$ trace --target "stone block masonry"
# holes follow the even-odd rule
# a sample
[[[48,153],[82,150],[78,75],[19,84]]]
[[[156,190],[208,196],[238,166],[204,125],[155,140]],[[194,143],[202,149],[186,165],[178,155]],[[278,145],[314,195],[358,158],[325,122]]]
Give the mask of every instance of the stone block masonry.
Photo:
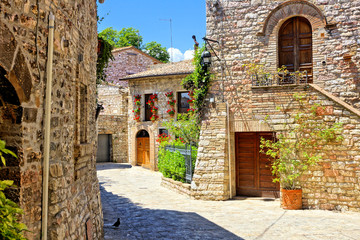
[[[96,133],[95,111],[96,107],[96,98],[97,20],[96,1],[67,1],[29,0],[25,1],[15,0],[0,2],[0,47],[1,85],[0,98],[4,100],[0,105],[0,139],[6,140],[8,146],[16,152],[19,160],[9,159],[8,168],[4,168],[0,174],[1,179],[7,179],[11,172],[18,187],[18,192],[14,196],[24,212],[22,222],[26,224],[30,231],[25,234],[28,239],[41,239],[42,203],[42,170],[44,142],[44,103],[46,84],[46,72],[48,28],[48,22],[50,11],[55,15],[53,76],[50,160],[48,233],[49,239],[101,239],[103,222],[98,182],[95,171]],[[64,40],[69,40],[69,47],[64,46]],[[91,231],[86,231],[86,226],[92,226]]]
[[[209,120],[205,118],[202,127],[198,161],[195,171],[193,185],[203,190],[198,198],[208,199],[218,195],[220,199],[225,198],[229,180],[233,190],[238,186],[235,176],[239,174],[235,169],[236,156],[235,134],[247,132],[278,132],[285,131],[283,122],[292,120],[278,110],[276,106],[285,105],[295,92],[311,94],[321,106],[324,125],[341,121],[345,126],[341,134],[345,138],[341,144],[324,145],[322,160],[319,165],[312,168],[302,179],[304,207],[309,208],[347,210],[359,211],[359,154],[359,115],[341,103],[345,102],[354,108],[359,109],[360,49],[360,40],[357,33],[360,25],[358,8],[360,4],[358,0],[341,2],[337,1],[309,0],[244,1],[228,0],[213,1],[207,0],[207,38],[217,40],[221,43],[212,45],[222,61],[217,61],[212,64],[212,70],[216,76],[209,93],[219,99],[224,98],[230,109],[230,129],[227,129],[226,123],[221,116],[216,116],[220,109],[209,105],[208,113],[212,113],[210,119],[215,119],[205,125]],[[305,18],[309,21],[312,31],[312,78],[314,83],[326,93],[311,88],[282,86],[257,88],[252,86],[251,79],[242,66],[247,63],[257,63],[263,65],[267,72],[276,72],[279,65],[279,32],[285,21],[296,16]],[[231,175],[221,162],[213,165],[224,170],[224,174],[213,175],[213,166],[207,165],[222,158],[214,156],[218,153],[224,154],[225,164],[230,160]],[[220,136],[230,130],[230,143],[225,140],[211,141],[214,136],[212,125],[216,126],[215,118],[220,120],[216,130],[225,129],[216,133]],[[210,186],[214,188],[213,183],[223,183],[222,192],[208,190]],[[263,119],[269,114],[271,121],[268,125]],[[209,157],[209,152],[216,149],[220,150]],[[330,98],[328,94],[338,98],[340,102]],[[289,112],[295,110],[297,106],[290,106]],[[224,75],[221,75],[221,67],[225,67]],[[208,158],[205,162],[200,160]],[[225,151],[229,148],[230,152]]]

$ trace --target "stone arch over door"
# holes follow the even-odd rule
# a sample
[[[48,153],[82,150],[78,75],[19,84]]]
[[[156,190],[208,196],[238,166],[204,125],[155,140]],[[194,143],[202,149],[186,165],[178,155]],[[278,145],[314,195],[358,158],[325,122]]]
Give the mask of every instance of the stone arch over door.
[[[326,27],[328,23],[326,18],[320,9],[313,4],[305,0],[291,0],[281,4],[270,12],[266,19],[261,32],[257,35],[264,36],[268,36],[272,34],[274,30],[279,24],[279,22],[283,23],[286,20],[291,17],[298,16],[303,16],[309,20],[313,28],[320,27]]]
[[[261,31],[257,35],[264,40],[262,40],[266,46],[265,48],[267,53],[266,63],[268,64],[268,70],[271,72],[276,72],[279,65],[279,33],[284,23],[290,19],[296,17],[300,17],[305,19],[310,23],[312,31],[312,49],[317,49],[321,47],[321,43],[326,33],[325,29],[330,26],[326,18],[320,9],[313,4],[305,0],[291,0],[293,1],[288,1],[281,4],[270,12],[264,23]],[[312,80],[315,84],[317,81],[318,73],[321,67],[318,63],[325,59],[318,51],[313,51],[313,67],[312,71],[313,73]]]
[[[30,97],[32,88],[32,79],[28,64],[22,52],[20,44],[16,40],[15,36],[12,34],[10,30],[4,23],[0,22],[0,65],[6,72],[6,77],[11,84],[14,88],[21,103],[30,101]]]

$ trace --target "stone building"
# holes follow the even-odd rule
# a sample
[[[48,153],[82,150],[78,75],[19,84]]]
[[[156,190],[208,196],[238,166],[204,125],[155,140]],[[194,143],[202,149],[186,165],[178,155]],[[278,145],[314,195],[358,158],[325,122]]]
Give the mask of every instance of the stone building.
[[[225,200],[237,195],[260,196],[277,191],[277,186],[271,184],[270,172],[265,169],[258,150],[260,137],[285,131],[283,122],[288,120],[286,114],[281,114],[277,106],[289,104],[290,97],[295,93],[306,93],[324,109],[322,120],[325,124],[339,122],[343,123],[342,135],[344,139],[341,144],[329,145],[324,148],[321,162],[306,173],[301,180],[304,206],[308,208],[348,210],[358,211],[360,207],[360,150],[359,74],[360,56],[360,38],[358,34],[360,27],[360,1],[300,0],[261,0],[257,1],[217,0],[207,0],[207,37],[220,43],[210,42],[222,61],[213,61],[212,70],[216,75],[210,93],[210,98],[215,97],[215,103],[209,103],[202,126],[197,163],[191,187],[193,197],[202,199]],[[306,71],[307,78],[298,82],[256,82],[245,70],[243,64],[256,63],[264,66],[266,72],[275,72],[274,76],[278,76],[277,69],[285,64],[290,71]],[[263,121],[267,115],[271,116],[269,121]],[[290,106],[289,111],[293,111],[298,107]],[[252,153],[244,160],[247,151]]]
[[[162,62],[154,58],[133,46],[125,47],[114,49],[112,52],[115,60],[110,61],[108,66],[105,71],[106,75],[106,81],[110,83],[119,84],[124,87],[128,86],[126,81],[118,81],[121,79],[129,75],[135,74],[140,72],[145,71],[152,65],[161,64]]]
[[[133,165],[140,165],[153,170],[157,170],[157,159],[158,143],[156,142],[158,135],[167,132],[163,127],[161,123],[172,117],[166,112],[171,108],[168,104],[168,99],[164,93],[173,92],[176,101],[175,108],[176,113],[186,112],[189,107],[187,100],[190,99],[187,91],[183,89],[180,83],[183,78],[194,71],[194,67],[191,60],[179,62],[157,65],[146,71],[122,78],[129,82],[129,89],[130,97],[128,106],[129,126],[128,134],[129,158],[129,162]],[[158,109],[158,119],[153,122],[150,119],[152,115],[151,109],[147,103],[153,94],[157,94],[158,100],[155,105]],[[140,95],[140,116],[138,121],[135,120],[135,115],[132,111],[137,107],[134,103],[134,95]]]
[[[120,86],[109,84],[103,84],[98,86],[98,101],[104,108],[100,113],[98,120],[98,143],[97,162],[107,162],[128,163],[128,101],[129,89],[120,87]]]
[[[96,128],[95,115],[97,40],[97,10],[96,1],[61,1],[29,0],[25,1],[13,0],[0,2],[0,103],[0,138],[6,141],[7,146],[17,154],[18,160],[7,156],[7,166],[1,166],[0,173],[1,179],[13,179],[18,188],[6,193],[25,211],[21,221],[27,225],[29,230],[25,235],[30,239],[43,239],[46,232],[49,239],[102,239],[102,224],[103,226],[99,187],[95,169],[96,137]],[[46,128],[45,103],[46,96],[52,101],[50,127]],[[50,171],[47,189],[46,184],[45,149],[50,149],[49,158]],[[50,72],[52,74],[52,94],[45,94],[45,90],[51,88],[46,82],[51,80]],[[50,144],[43,140],[47,133],[46,129],[50,130]],[[51,14],[54,14],[55,27],[51,27]],[[51,62],[51,46],[53,42],[53,61]],[[54,30],[54,42],[51,41],[51,34]],[[45,197],[48,189],[48,198]],[[46,216],[47,205],[49,210]]]

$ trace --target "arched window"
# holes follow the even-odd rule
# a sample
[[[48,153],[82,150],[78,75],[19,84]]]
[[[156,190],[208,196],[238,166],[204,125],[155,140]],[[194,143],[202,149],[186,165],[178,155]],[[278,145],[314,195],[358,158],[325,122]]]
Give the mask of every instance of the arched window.
[[[308,75],[308,82],[312,83],[313,77],[313,72],[312,49],[312,28],[310,22],[306,18],[300,17],[294,17],[289,19],[284,23],[280,29],[279,34],[279,67],[285,65],[290,72],[301,71],[307,71]]]

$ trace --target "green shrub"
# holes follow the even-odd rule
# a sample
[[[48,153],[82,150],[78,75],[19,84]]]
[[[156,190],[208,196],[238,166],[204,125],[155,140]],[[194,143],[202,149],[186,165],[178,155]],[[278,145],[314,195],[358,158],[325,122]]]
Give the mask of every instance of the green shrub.
[[[4,193],[4,190],[13,186],[13,181],[7,180],[3,180],[5,181],[0,181],[0,240],[27,240],[22,234],[24,230],[25,232],[27,229],[25,225],[19,222],[20,218],[23,213],[22,209],[18,207],[18,205],[6,197]],[[0,157],[3,164],[5,167],[6,162],[3,154],[9,154],[16,157],[14,153],[9,150],[5,148],[5,141],[0,140]]]
[[[174,180],[178,181],[185,182],[186,171],[185,160],[184,156],[178,151],[173,152],[166,150],[165,151],[165,146],[170,143],[166,142],[162,144],[161,145],[159,149],[158,160],[158,167],[159,171],[163,174],[164,177],[171,178]],[[197,149],[196,147],[192,147],[192,169],[194,170],[197,153]],[[176,141],[173,145],[177,148],[185,149],[185,145],[183,144],[178,141]]]

